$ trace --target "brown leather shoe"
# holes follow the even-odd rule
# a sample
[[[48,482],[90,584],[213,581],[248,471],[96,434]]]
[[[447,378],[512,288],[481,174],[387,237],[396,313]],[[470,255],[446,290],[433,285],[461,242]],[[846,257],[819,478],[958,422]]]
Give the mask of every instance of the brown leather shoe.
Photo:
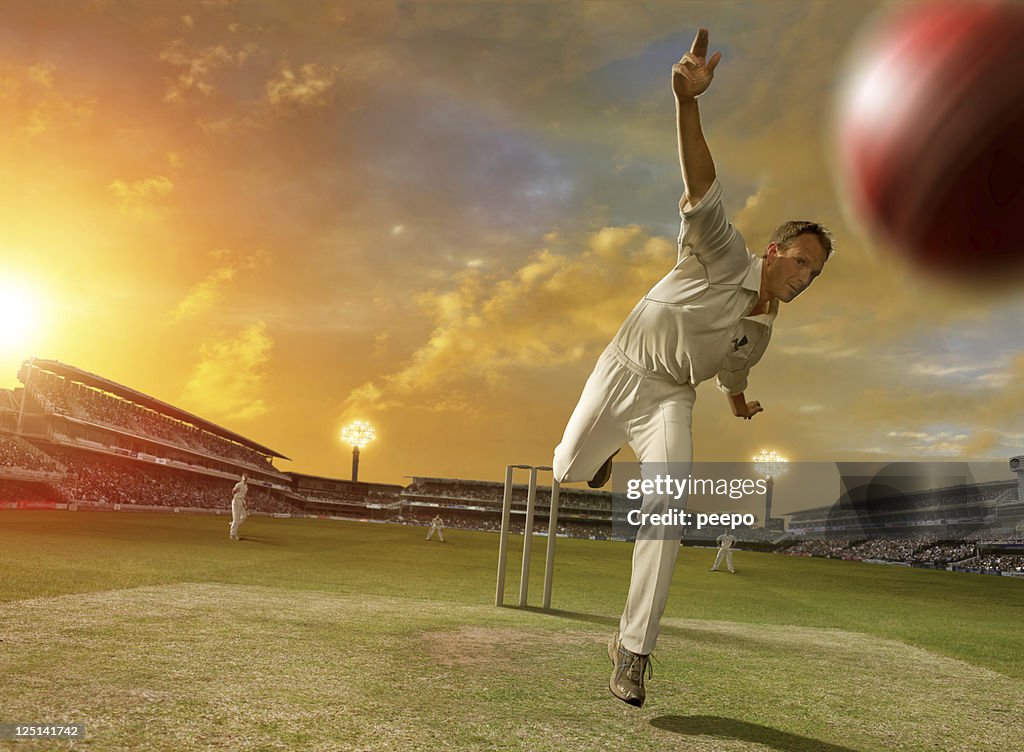
[[[588,481],[589,488],[597,489],[601,488],[607,484],[611,477],[612,471],[613,458],[618,454],[620,450],[616,450],[602,465],[595,474],[592,479]]]
[[[632,706],[641,707],[644,703],[646,695],[644,684],[644,674],[650,679],[653,675],[649,655],[641,655],[633,653],[622,647],[619,641],[619,633],[615,632],[608,645],[608,652],[613,664],[613,670],[609,683],[609,689],[614,696]]]

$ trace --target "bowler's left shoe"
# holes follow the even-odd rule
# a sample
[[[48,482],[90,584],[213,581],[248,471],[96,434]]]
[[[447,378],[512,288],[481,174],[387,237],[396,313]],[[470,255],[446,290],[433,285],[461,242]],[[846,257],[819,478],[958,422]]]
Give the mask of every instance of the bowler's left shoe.
[[[646,672],[648,678],[652,678],[652,669],[650,661],[650,655],[642,655],[631,652],[621,646],[618,631],[611,638],[608,647],[608,652],[613,664],[613,670],[609,683],[609,689],[614,696],[632,706],[640,707],[645,703],[646,693],[644,685],[644,676]]]

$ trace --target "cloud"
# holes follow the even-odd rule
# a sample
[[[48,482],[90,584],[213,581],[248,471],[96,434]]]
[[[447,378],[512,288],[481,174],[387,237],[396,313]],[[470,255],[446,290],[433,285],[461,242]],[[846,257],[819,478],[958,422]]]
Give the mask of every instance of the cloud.
[[[676,249],[665,239],[650,236],[642,227],[605,228],[587,237],[581,250],[575,251],[555,235],[549,236],[551,246],[534,252],[522,266],[502,274],[471,268],[460,273],[453,288],[421,294],[417,304],[435,325],[427,339],[401,368],[352,391],[345,403],[345,415],[401,408],[472,410],[473,402],[466,395],[471,391],[492,390],[505,384],[516,369],[546,370],[593,355],[607,343],[640,295],[674,263]]]
[[[224,297],[226,288],[239,272],[253,269],[267,261],[267,255],[261,251],[249,254],[245,254],[219,248],[209,254],[221,263],[201,281],[192,287],[186,295],[170,313],[170,320],[175,323],[194,318],[215,307]]]
[[[182,401],[194,411],[230,419],[252,419],[268,413],[268,408],[261,396],[264,386],[273,342],[267,334],[265,322],[259,320],[234,337],[202,344],[200,358],[187,382]]]
[[[991,454],[998,449],[1001,439],[1009,438],[999,432],[991,429],[980,429],[973,432],[969,438],[964,442],[963,449],[964,455],[968,457],[983,457]]]
[[[295,105],[308,107],[326,104],[334,86],[337,72],[335,68],[325,66],[315,63],[301,65],[296,73],[286,62],[266,85],[267,98],[270,104],[277,107],[285,107]]]
[[[171,314],[172,320],[176,322],[195,317],[213,307],[223,296],[222,289],[225,284],[234,278],[236,270],[229,267],[221,267],[213,271],[202,281],[193,287],[182,301],[175,307]]]
[[[214,81],[217,71],[226,68],[239,68],[253,55],[260,50],[255,44],[249,43],[234,51],[223,45],[211,45],[198,49],[189,48],[183,40],[176,40],[169,43],[158,56],[159,60],[176,68],[176,75],[168,79],[164,101],[170,103],[183,103],[192,96],[209,97],[218,89]]]
[[[78,94],[64,94],[60,89],[56,65],[49,63],[36,63],[25,65],[0,65],[0,108],[4,110],[5,127],[8,138],[13,134],[31,138],[60,129],[78,127],[92,118],[95,112],[96,99]]]
[[[243,130],[256,130],[265,127],[266,122],[259,113],[253,110],[246,110],[245,106],[241,105],[239,114],[234,114],[200,117],[197,122],[198,126],[205,132],[213,136],[232,136]]]
[[[152,219],[158,215],[161,202],[173,193],[175,188],[174,183],[167,177],[160,175],[157,175],[130,182],[115,180],[108,186],[108,190],[114,197],[121,212],[141,218]]]

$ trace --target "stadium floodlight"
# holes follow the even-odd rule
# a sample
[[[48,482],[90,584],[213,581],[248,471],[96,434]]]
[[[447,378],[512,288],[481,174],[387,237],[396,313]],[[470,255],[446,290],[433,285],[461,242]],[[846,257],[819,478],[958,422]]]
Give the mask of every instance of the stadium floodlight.
[[[364,447],[376,438],[376,433],[372,425],[365,421],[355,421],[344,427],[341,432],[341,440],[347,444],[351,444],[353,448],[352,473],[352,481],[358,481],[359,452],[361,447]]]
[[[788,460],[775,452],[766,450],[760,452],[754,456],[753,461],[758,472],[767,478],[779,477],[787,470]]]
[[[753,459],[757,472],[764,476],[766,480],[764,528],[768,529],[771,524],[772,514],[773,479],[785,473],[788,463],[787,459],[773,451],[766,450],[758,453]]]

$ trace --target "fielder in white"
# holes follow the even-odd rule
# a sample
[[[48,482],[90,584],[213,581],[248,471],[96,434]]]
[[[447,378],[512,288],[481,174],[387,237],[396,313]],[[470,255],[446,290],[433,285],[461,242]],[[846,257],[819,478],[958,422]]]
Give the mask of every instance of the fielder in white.
[[[240,525],[247,519],[248,514],[245,502],[248,489],[247,479],[247,475],[243,474],[239,482],[233,487],[232,506],[232,521],[230,526],[229,535],[230,539],[235,540],[240,540],[238,533]]]
[[[685,188],[679,207],[682,219],[676,264],[638,303],[598,360],[553,456],[554,475],[560,483],[588,480],[593,488],[603,486],[611,475],[611,458],[626,442],[634,449],[645,480],[670,468],[675,477],[686,477],[692,462],[691,419],[697,384],[715,376],[735,416],[748,420],[763,410],[759,402],[746,401],[747,374],[765,352],[781,302],[793,301],[820,273],[832,249],[831,234],[814,222],[788,222],[777,228],[761,257],[748,252],[743,236],[728,222],[712,156],[702,131],[696,97],[709,87],[721,53],[707,59],[708,31],[700,29],[691,48],[672,69],[672,86],[676,102],[679,155]],[[619,629],[608,646],[614,669],[608,686],[616,697],[636,707],[645,701],[644,675],[656,642],[679,547],[681,531],[645,525],[639,528],[634,548],[631,581]],[[661,512],[681,502],[658,496],[645,496],[642,512]]]
[[[710,571],[717,572],[723,558],[725,558],[729,573],[735,573],[733,562],[733,551],[732,547],[737,539],[731,533],[727,532],[719,536],[716,540],[720,547],[713,566]]]
[[[431,526],[425,539],[429,541],[436,531],[439,541],[443,543],[445,539],[443,534],[444,528],[443,520],[440,515],[436,515],[431,522]]]

